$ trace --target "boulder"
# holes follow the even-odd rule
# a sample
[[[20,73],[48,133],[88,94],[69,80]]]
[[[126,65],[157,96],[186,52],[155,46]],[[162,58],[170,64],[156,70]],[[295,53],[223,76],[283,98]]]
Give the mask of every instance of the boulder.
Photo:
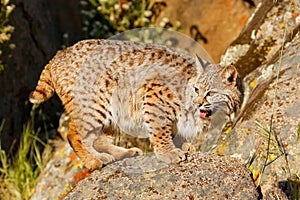
[[[77,185],[63,200],[80,199],[90,200],[95,199],[259,199],[259,193],[256,189],[252,179],[251,172],[242,164],[237,160],[231,157],[208,154],[195,153],[188,156],[187,160],[179,164],[174,164],[168,165],[157,160],[155,156],[141,156],[122,160],[109,165],[104,168],[100,171],[95,171]]]

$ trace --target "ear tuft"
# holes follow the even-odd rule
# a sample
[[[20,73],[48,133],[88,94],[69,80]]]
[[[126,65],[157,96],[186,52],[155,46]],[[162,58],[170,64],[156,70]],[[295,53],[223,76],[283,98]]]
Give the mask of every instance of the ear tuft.
[[[222,81],[227,84],[229,85],[234,84],[234,85],[236,84],[236,80],[238,75],[236,68],[232,65],[231,65],[224,67],[224,68],[221,73]]]
[[[196,60],[196,66],[198,74],[202,74],[204,70],[210,63],[207,61],[201,58],[196,54],[195,58]]]

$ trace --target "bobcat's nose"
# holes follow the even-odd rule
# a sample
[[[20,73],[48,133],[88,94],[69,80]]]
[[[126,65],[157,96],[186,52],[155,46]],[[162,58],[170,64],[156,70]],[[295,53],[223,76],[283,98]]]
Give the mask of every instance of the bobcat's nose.
[[[196,102],[199,106],[200,108],[203,104],[204,103],[202,98],[198,98],[197,97]]]

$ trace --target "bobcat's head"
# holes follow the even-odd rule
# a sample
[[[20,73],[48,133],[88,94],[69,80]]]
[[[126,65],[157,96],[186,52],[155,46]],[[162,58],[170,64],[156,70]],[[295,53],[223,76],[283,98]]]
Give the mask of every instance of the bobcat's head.
[[[206,123],[203,123],[204,127],[203,127],[206,132],[210,123],[212,118],[217,115],[225,114],[225,125],[231,124],[236,114],[240,107],[242,102],[243,92],[241,81],[239,77],[236,68],[232,65],[227,66],[223,67],[217,64],[207,64],[204,66],[202,61],[197,58],[196,64],[198,73],[197,77],[191,82],[192,91],[192,100],[194,110],[196,106],[196,115],[199,114],[199,118]]]

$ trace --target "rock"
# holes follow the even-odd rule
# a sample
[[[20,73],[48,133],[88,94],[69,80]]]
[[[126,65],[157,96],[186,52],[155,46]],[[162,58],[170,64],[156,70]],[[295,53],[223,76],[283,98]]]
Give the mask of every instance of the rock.
[[[299,1],[292,2],[287,0],[278,2],[267,0],[259,3],[253,15],[239,36],[230,46],[222,57],[221,64],[235,63],[243,80],[245,88],[245,96],[243,106],[233,129],[220,134],[220,130],[214,130],[199,137],[197,141],[201,151],[208,151],[232,156],[240,159],[243,163],[247,163],[254,174],[256,184],[260,186],[266,199],[270,199],[278,197],[282,199],[293,198],[300,193],[299,175],[300,151],[300,120],[300,92],[299,88],[300,82],[300,55],[299,51],[300,47],[300,5]],[[268,149],[268,130],[272,129],[268,156],[266,149]],[[277,72],[279,76],[277,81]]]
[[[166,6],[162,6],[161,11],[158,17],[157,23],[158,27],[162,20],[167,18],[172,24],[176,24],[176,20],[182,23],[182,32],[200,43],[209,53],[215,62],[218,63],[222,54],[230,44],[240,33],[257,5],[257,1],[227,0],[184,0],[170,0],[161,2]],[[224,15],[226,12],[226,18]]]
[[[59,49],[62,49],[62,44],[71,44],[83,38],[83,34],[81,29],[80,14],[78,4],[80,0],[71,0],[67,1],[55,0],[15,0],[11,1],[15,6],[15,8],[10,16],[10,23],[15,29],[13,33],[11,42],[17,46],[12,52],[12,59],[5,60],[8,66],[5,70],[0,72],[0,96],[1,94],[0,103],[0,123],[4,120],[3,134],[0,137],[2,148],[8,152],[14,147],[14,152],[17,148],[18,140],[22,134],[24,124],[28,121],[30,109],[32,105],[27,103],[29,94],[35,87],[38,79],[43,68]],[[58,121],[58,117],[54,111],[58,112],[61,108],[57,98],[52,98],[48,103],[43,105],[43,117],[34,120],[36,124],[50,124],[49,118],[56,119],[52,121],[56,127]],[[68,39],[62,36],[67,33]],[[72,23],[69,22],[72,18]]]
[[[188,156],[187,160],[179,164],[168,164],[158,161],[153,154],[125,159],[108,165],[101,170],[90,173],[83,165],[77,157],[70,146],[61,142],[52,159],[47,165],[40,176],[40,179],[31,200],[72,199],[89,199],[96,198],[101,199],[107,196],[108,198],[119,197],[123,199],[141,198],[151,195],[152,199],[157,199],[173,197],[176,199],[188,198],[193,199],[214,197],[217,199],[221,198],[240,199],[239,197],[243,197],[243,199],[258,199],[259,193],[256,189],[250,171],[241,163],[237,159],[226,156],[197,153]]]
[[[244,161],[249,163],[250,167],[257,177],[257,183],[261,185],[263,193],[268,192],[264,188],[271,184],[282,182],[297,182],[293,193],[300,193],[299,178],[292,179],[292,176],[299,177],[300,149],[300,141],[299,137],[300,125],[300,86],[300,51],[300,34],[297,34],[295,38],[290,42],[286,44],[286,49],[279,61],[273,64],[263,65],[245,78],[245,84],[249,85],[248,98],[233,130],[228,133],[224,133],[218,143],[215,152],[227,155],[232,155]],[[270,143],[268,144],[269,132],[270,134]],[[277,70],[279,75],[278,79],[276,78]],[[269,148],[269,154],[266,152]],[[293,195],[287,191],[289,195]]]
[[[30,199],[33,200],[48,200],[59,199],[65,196],[75,184],[89,174],[89,171],[85,168],[68,143],[66,143],[63,141],[56,141],[56,145],[57,147],[53,156],[51,160],[47,164],[40,175],[38,183],[33,194]]]
[[[168,165],[157,160],[155,156],[141,156],[122,160],[109,165],[105,167],[100,171],[95,171],[77,185],[63,200],[80,199],[90,200],[93,199],[257,199],[260,197],[251,177],[251,173],[245,166],[235,159],[230,157],[197,153],[189,156],[187,160],[179,164]]]
[[[298,1],[291,2],[290,0],[275,1],[271,0],[265,0],[259,2],[253,14],[237,39],[233,41],[224,54],[221,59],[221,64],[226,65],[232,63],[236,65],[240,75],[243,78],[258,67],[267,63],[270,64],[276,62],[283,43],[287,43],[291,41],[300,30],[300,2]]]
[[[236,66],[240,75],[243,79],[243,83],[245,91],[244,102],[239,116],[236,120],[236,123],[242,117],[248,116],[245,120],[250,119],[252,114],[257,111],[254,107],[259,100],[261,105],[264,101],[263,96],[269,86],[276,78],[278,64],[280,59],[281,52],[283,49],[285,63],[281,68],[280,74],[282,75],[287,69],[286,75],[286,79],[293,79],[297,76],[298,56],[297,48],[299,43],[299,39],[300,21],[300,1],[292,2],[288,0],[275,2],[271,0],[267,0],[259,2],[256,9],[237,39],[233,41],[224,54],[221,59],[221,64],[224,65],[232,63]],[[223,153],[224,144],[228,145],[227,141],[222,139],[230,130],[228,129],[224,135],[221,131],[217,124],[206,134],[199,135],[195,144],[202,152],[210,151],[214,152],[214,149],[219,149],[218,152]],[[290,86],[281,88],[282,89],[290,89],[299,87],[296,79]],[[244,157],[253,149],[245,143],[243,143],[245,152]],[[231,155],[235,154],[236,147],[232,144],[230,148]],[[230,140],[236,139],[236,143],[239,143],[238,137]],[[263,116],[265,120],[270,116]],[[250,139],[249,143],[255,142]],[[277,93],[281,93],[280,89]],[[296,92],[295,96],[299,95]],[[256,113],[259,115],[262,113]],[[217,121],[222,121],[218,119]]]

